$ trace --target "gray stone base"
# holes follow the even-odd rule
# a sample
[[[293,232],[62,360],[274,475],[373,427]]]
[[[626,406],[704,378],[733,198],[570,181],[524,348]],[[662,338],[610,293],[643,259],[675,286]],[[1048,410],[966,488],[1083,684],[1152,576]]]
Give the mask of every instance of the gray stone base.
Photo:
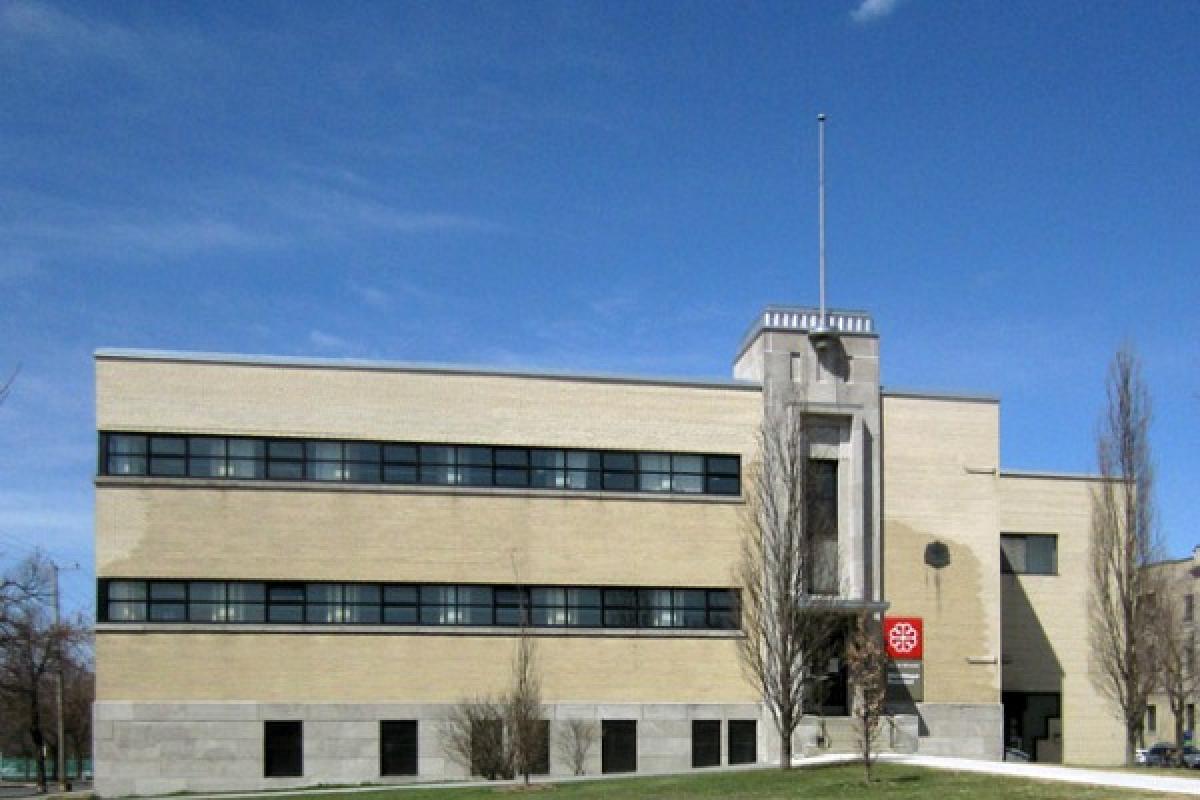
[[[468,771],[449,757],[442,745],[442,729],[450,706],[439,704],[276,704],[247,702],[225,703],[135,703],[107,701],[95,703],[95,791],[103,797],[172,793],[290,788],[317,785],[345,785],[465,779]],[[588,755],[586,774],[601,773],[600,722],[605,719],[637,719],[638,773],[680,772],[691,768],[691,720],[755,719],[758,723],[758,757],[765,760],[774,728],[758,704],[625,704],[565,703],[545,706],[546,718],[550,720],[550,775],[571,775],[572,768],[557,746],[572,719],[581,719],[595,724],[595,742]],[[304,776],[295,778],[266,778],[263,774],[263,722],[267,720],[303,720]],[[418,776],[401,778],[380,776],[380,720],[418,720]],[[722,763],[727,763],[727,725],[722,728]]]
[[[798,755],[818,755],[826,753],[861,753],[861,740],[858,723],[852,717],[806,717],[799,726],[793,738],[793,752]],[[881,720],[879,730],[873,743],[873,751],[877,753],[916,753],[918,748],[918,721],[916,715],[893,715]]]
[[[993,704],[917,703],[917,710],[920,723],[918,750],[920,754],[953,756],[991,760],[1003,760],[1003,705]]]

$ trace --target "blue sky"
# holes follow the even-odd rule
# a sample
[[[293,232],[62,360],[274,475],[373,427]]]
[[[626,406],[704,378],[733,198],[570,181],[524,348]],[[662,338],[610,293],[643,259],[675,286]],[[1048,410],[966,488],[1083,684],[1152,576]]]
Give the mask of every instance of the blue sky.
[[[103,346],[400,359],[685,376],[727,376],[738,339],[765,303],[816,303],[816,112],[827,112],[829,304],[873,311],[881,333],[886,385],[1000,394],[1005,467],[1090,471],[1106,365],[1123,339],[1136,343],[1154,399],[1161,529],[1174,556],[1200,541],[1189,505],[1200,426],[1200,291],[1200,7],[1193,2],[1008,3],[866,0],[789,3],[109,3],[3,0],[0,20],[0,372],[22,366],[10,400],[0,409],[0,548],[12,556],[35,544],[85,568],[67,581],[68,604],[91,602],[91,477],[95,466],[91,351]]]

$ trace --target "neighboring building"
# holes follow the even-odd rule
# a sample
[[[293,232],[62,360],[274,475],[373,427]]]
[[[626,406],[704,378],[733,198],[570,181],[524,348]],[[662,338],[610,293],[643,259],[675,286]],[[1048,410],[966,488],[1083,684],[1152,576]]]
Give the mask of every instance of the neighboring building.
[[[1200,627],[1197,623],[1196,612],[1197,596],[1200,592],[1200,546],[1187,558],[1159,562],[1154,565],[1163,578],[1166,590],[1174,595],[1174,602],[1171,607],[1183,636],[1182,641],[1187,644],[1184,654],[1183,665],[1187,674],[1195,669],[1197,631]],[[1146,746],[1162,741],[1175,743],[1175,718],[1167,694],[1161,689],[1150,696],[1143,726],[1143,739]],[[1196,708],[1200,701],[1200,691],[1195,691],[1190,699],[1185,701],[1183,709],[1183,730],[1185,739],[1194,745],[1196,741]],[[1189,674],[1183,683],[1193,689],[1200,689],[1200,678]]]
[[[768,761],[777,751],[773,728],[737,660],[737,588],[732,578],[742,536],[745,478],[765,411],[798,402],[821,423],[809,454],[826,466],[827,501],[836,504],[838,580],[846,607],[879,610],[924,638],[896,640],[910,656],[889,742],[894,749],[995,758],[1010,741],[1046,760],[1101,764],[1121,760],[1121,730],[1088,681],[1085,562],[1091,478],[1007,472],[999,468],[999,405],[996,399],[881,389],[878,338],[868,314],[831,312],[836,337],[812,337],[813,309],[769,308],[753,324],[734,361],[734,380],[707,381],[537,373],[410,364],[109,350],[96,352],[99,473],[96,482],[97,624],[96,787],[104,795],[441,779],[466,774],[441,747],[440,720],[459,699],[506,687],[522,601],[531,606],[551,742],[564,736],[570,719],[586,719],[600,736],[586,771],[672,771],[699,765]],[[834,660],[825,722],[807,721],[798,734],[798,750],[849,747],[844,667]],[[570,767],[552,745],[548,770],[563,775]]]

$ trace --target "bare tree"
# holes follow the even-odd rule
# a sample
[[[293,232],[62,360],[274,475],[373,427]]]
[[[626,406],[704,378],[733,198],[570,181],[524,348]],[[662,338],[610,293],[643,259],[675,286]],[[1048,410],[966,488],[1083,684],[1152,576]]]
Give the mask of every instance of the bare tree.
[[[1155,674],[1150,627],[1155,598],[1162,596],[1158,572],[1146,568],[1161,555],[1154,522],[1153,470],[1148,435],[1152,409],[1137,355],[1127,345],[1116,353],[1107,377],[1107,407],[1097,433],[1097,457],[1101,481],[1093,488],[1090,566],[1090,649],[1094,664],[1093,679],[1098,689],[1112,701],[1125,728],[1125,762],[1132,766],[1148,697],[1154,687]]]
[[[64,703],[64,724],[67,752],[74,760],[76,765],[76,778],[82,778],[83,760],[91,755],[92,729],[92,710],[95,697],[95,676],[93,654],[90,641],[84,641],[69,654],[65,662]]]
[[[506,746],[504,733],[503,704],[486,695],[461,701],[452,707],[442,726],[442,737],[443,745],[450,758],[468,770],[469,774],[482,776],[490,780],[512,777],[511,760]]]
[[[749,472],[745,532],[736,578],[741,588],[741,623],[746,636],[738,642],[742,669],[758,689],[779,733],[782,769],[791,768],[793,735],[806,710],[816,702],[813,693],[842,622],[832,613],[838,583],[836,559],[837,534],[836,505],[822,502],[822,466],[809,457],[810,420],[801,407],[793,406],[768,414],[758,434],[758,458]]]
[[[854,689],[854,705],[852,710],[860,752],[863,760],[865,782],[871,782],[871,770],[884,714],[886,691],[886,656],[880,637],[880,632],[871,625],[865,612],[858,615],[846,649],[846,658],[849,677]]]
[[[0,585],[0,693],[6,696],[23,711],[37,764],[37,779],[39,790],[46,791],[46,749],[60,745],[49,733],[46,724],[51,715],[46,703],[50,692],[48,686],[61,657],[82,637],[79,627],[68,622],[55,625],[49,606],[52,579],[49,562],[43,554],[36,553],[17,564]]]
[[[570,719],[566,724],[557,744],[556,749],[559,755],[570,767],[574,775],[580,776],[586,773],[588,759],[598,737],[597,725],[590,720],[576,719]]]
[[[1149,629],[1156,681],[1166,697],[1174,719],[1174,736],[1177,758],[1181,758],[1184,743],[1185,708],[1200,692],[1200,673],[1194,665],[1195,647],[1194,635],[1185,617],[1183,597],[1185,591],[1180,581],[1168,575],[1169,565],[1156,568],[1160,573],[1160,591],[1155,596]]]
[[[0,384],[0,405],[9,397],[13,384],[20,370],[20,365],[18,365],[4,382]]]
[[[516,774],[523,776],[525,784],[529,784],[531,775],[542,764],[545,745],[545,723],[542,718],[540,676],[537,668],[535,644],[524,625],[517,644],[513,665],[512,684],[505,703],[505,719],[513,768]]]

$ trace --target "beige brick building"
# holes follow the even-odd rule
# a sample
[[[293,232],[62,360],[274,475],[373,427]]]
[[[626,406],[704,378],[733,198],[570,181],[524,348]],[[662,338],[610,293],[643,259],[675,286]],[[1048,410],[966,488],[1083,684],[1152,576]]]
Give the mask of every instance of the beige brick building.
[[[1197,706],[1200,702],[1200,677],[1195,673],[1197,633],[1200,627],[1197,622],[1196,609],[1197,595],[1200,591],[1200,547],[1196,547],[1190,557],[1159,562],[1154,565],[1163,583],[1162,591],[1170,593],[1173,601],[1167,607],[1176,628],[1184,672],[1177,689],[1182,689],[1183,702],[1180,727],[1186,743],[1196,746],[1197,738],[1196,732]],[[1165,687],[1161,686],[1150,696],[1143,724],[1143,740],[1146,747],[1158,742],[1175,744],[1176,720]]]
[[[96,352],[98,475],[96,482],[97,624],[96,785],[102,795],[438,779],[466,775],[443,746],[442,719],[461,698],[504,688],[523,612],[537,641],[549,735],[544,767],[553,775],[573,771],[558,745],[579,719],[598,737],[583,766],[587,772],[658,771],[770,760],[777,751],[771,723],[739,666],[736,563],[744,528],[745,478],[764,413],[797,403],[822,422],[809,456],[826,464],[836,516],[838,584],[845,604],[919,622],[924,654],[907,668],[920,679],[897,697],[889,743],[894,749],[1000,758],[1007,742],[1047,760],[1102,764],[1121,760],[1120,729],[1089,683],[1083,582],[1090,478],[1007,472],[999,466],[999,401],[880,388],[878,338],[866,313],[832,312],[833,336],[813,336],[814,311],[771,307],[757,318],[735,358],[732,380],[703,381],[517,372],[408,364],[106,350]],[[844,666],[832,661],[824,721],[808,720],[798,734],[797,751],[848,746]]]

